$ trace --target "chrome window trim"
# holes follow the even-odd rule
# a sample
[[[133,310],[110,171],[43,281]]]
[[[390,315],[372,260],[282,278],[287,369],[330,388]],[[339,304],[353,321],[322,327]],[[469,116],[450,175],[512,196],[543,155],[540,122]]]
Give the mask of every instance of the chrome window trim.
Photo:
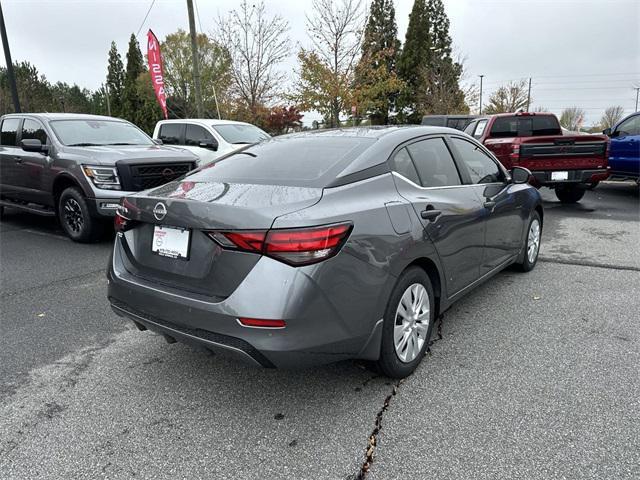
[[[405,177],[401,174],[395,171],[391,171],[391,174],[396,176],[413,186],[419,189],[424,190],[436,190],[457,188],[472,187],[484,187],[492,185],[508,185],[508,182],[498,182],[475,184],[469,184],[453,185],[445,186],[425,187],[418,185],[409,179]]]

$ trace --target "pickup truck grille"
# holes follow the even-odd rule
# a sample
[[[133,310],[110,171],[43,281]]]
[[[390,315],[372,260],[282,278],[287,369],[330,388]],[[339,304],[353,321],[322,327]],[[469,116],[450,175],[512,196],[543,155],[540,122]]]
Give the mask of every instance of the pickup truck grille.
[[[118,164],[118,171],[124,191],[139,191],[157,187],[167,183],[180,177],[196,167],[194,162],[181,162],[179,163],[145,164]]]
[[[600,157],[604,158],[606,150],[606,142],[589,142],[587,143],[577,143],[557,144],[553,143],[545,144],[522,144],[520,147],[520,158],[523,159],[537,158],[542,159],[548,159],[556,157],[561,158],[582,157]]]

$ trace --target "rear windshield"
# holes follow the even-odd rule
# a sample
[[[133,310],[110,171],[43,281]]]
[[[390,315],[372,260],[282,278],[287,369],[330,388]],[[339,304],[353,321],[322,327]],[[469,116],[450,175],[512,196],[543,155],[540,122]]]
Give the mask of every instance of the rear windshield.
[[[234,124],[229,124],[225,125],[212,125],[215,131],[227,142],[233,144],[241,144],[256,143],[271,137],[268,134],[259,128],[252,125]]]
[[[563,135],[560,126],[555,116],[545,115],[533,115],[529,116],[497,117],[491,129],[491,137],[523,137],[552,135]]]
[[[323,135],[312,135],[303,137],[280,137],[252,146],[193,172],[188,179],[193,181],[256,184],[268,184],[324,188],[347,166],[374,142],[373,138],[349,137],[331,137]]]

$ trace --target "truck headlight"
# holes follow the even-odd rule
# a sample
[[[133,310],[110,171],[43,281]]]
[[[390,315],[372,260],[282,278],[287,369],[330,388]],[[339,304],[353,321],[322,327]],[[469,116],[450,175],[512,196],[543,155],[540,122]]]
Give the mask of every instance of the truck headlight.
[[[114,190],[122,190],[116,167],[88,166],[83,166],[83,170],[86,176],[91,179],[96,188]]]

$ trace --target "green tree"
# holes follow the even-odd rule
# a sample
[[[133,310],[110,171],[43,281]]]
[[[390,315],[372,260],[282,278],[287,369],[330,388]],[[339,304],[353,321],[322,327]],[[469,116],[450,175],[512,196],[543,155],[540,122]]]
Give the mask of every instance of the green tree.
[[[483,108],[484,113],[489,114],[508,113],[512,113],[526,108],[528,100],[528,90],[526,80],[522,80],[518,82],[512,82],[497,89],[489,98],[488,102]]]
[[[433,53],[433,47],[431,35],[431,23],[427,7],[426,0],[415,0],[409,18],[409,22],[402,52],[398,60],[397,68],[399,77],[403,80],[405,87],[399,96],[400,120],[412,123],[420,123],[424,109],[418,101],[418,97],[424,97],[426,91],[425,80],[425,74],[432,61]]]
[[[393,108],[400,84],[396,74],[397,61],[400,51],[400,42],[397,38],[397,29],[393,0],[373,0],[371,6],[367,24],[365,28],[361,50],[362,55],[355,72],[355,82],[359,97],[358,106],[361,110],[369,112],[373,124],[387,124],[389,119],[389,111]]]
[[[138,97],[139,105],[135,124],[150,135],[152,135],[156,123],[163,118],[163,112],[155,96],[155,92],[148,72],[141,72],[136,81],[136,90]]]
[[[18,63],[14,63],[14,70],[16,79],[16,83],[21,109],[25,112],[59,111],[59,107],[55,106],[50,84],[47,80],[45,76],[40,74],[35,66],[28,62],[24,61]],[[14,110],[6,68],[0,66],[0,111],[3,113],[12,113]]]
[[[127,53],[126,57],[127,61],[123,85],[122,102],[122,117],[136,124],[141,123],[140,112],[142,101],[138,88],[138,79],[142,73],[146,72],[142,54],[139,47],[139,44],[134,34],[131,34]]]
[[[578,107],[570,107],[563,110],[559,119],[560,125],[566,129],[572,131],[579,131],[583,123],[585,115],[585,111]]]
[[[169,113],[174,116],[185,117],[192,117],[196,115],[195,96],[192,63],[191,41],[189,35],[183,30],[179,30],[167,36],[162,44],[162,50],[164,65],[164,76],[165,86],[168,96]],[[205,34],[198,34],[197,38],[199,62],[203,102],[206,114],[210,117],[217,117],[216,98],[223,118],[234,106],[229,94],[230,87],[232,80],[230,71],[231,61],[229,54],[219,43],[210,39]]]
[[[621,106],[611,106],[606,109],[600,121],[599,125],[599,129],[603,130],[607,128],[611,128],[617,124],[622,118],[624,113],[624,108]]]
[[[86,89],[81,89],[76,85],[71,86],[66,83],[58,82],[51,87],[51,93],[55,110],[63,112],[74,113],[87,113],[91,111],[91,92]]]
[[[123,113],[123,101],[124,79],[125,76],[123,63],[120,55],[118,52],[116,44],[112,41],[108,56],[107,85],[111,109],[111,114],[114,116],[121,116]]]

